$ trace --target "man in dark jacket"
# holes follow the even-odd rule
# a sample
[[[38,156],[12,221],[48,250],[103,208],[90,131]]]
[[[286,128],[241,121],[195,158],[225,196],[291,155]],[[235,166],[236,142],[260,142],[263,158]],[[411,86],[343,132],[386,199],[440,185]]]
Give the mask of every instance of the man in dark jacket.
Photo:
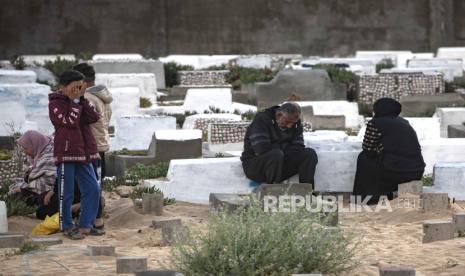
[[[270,183],[279,183],[295,174],[299,174],[299,183],[310,183],[314,189],[314,176],[315,170],[318,160],[316,152],[310,148],[305,148],[303,136],[303,128],[300,120],[301,110],[297,104],[293,103],[286,103],[281,106],[274,106],[258,113],[252,123],[247,130],[244,141],[244,151],[241,158],[244,171],[248,178],[257,182]]]

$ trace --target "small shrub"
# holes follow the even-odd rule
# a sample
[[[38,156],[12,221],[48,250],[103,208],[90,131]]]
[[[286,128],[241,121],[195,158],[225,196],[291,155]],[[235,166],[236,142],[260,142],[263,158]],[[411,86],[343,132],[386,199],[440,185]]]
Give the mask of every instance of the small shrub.
[[[358,245],[353,234],[345,234],[339,229],[335,231],[329,231],[319,224],[318,214],[302,210],[290,213],[266,213],[258,204],[254,204],[245,211],[242,208],[230,213],[224,212],[213,213],[209,220],[207,233],[196,232],[186,227],[176,236],[172,249],[172,259],[176,270],[193,275],[286,275],[302,273],[344,274],[358,264],[355,258]]]
[[[12,159],[12,155],[11,151],[6,150],[2,149],[0,149],[0,160],[3,161],[9,160]]]
[[[27,199],[20,194],[7,194],[5,195],[1,195],[0,197],[0,201],[5,201],[6,206],[7,210],[7,215],[8,217],[13,216],[25,216],[31,214],[35,212],[37,208],[37,206],[31,206],[26,203]]]
[[[242,114],[241,113],[242,120],[250,121],[254,121],[253,120],[255,117],[257,113],[258,112],[252,111],[248,111],[246,112]]]
[[[323,69],[327,71],[330,78],[334,83],[348,85],[356,85],[358,79],[357,75],[350,71],[346,70],[343,68],[336,67],[335,65],[331,64],[319,64],[314,66],[311,68],[319,69]]]
[[[207,68],[204,70],[211,71],[215,71],[228,70],[228,66],[225,64],[220,64],[222,65],[217,66],[219,65],[214,65]]]
[[[129,196],[135,205],[135,200],[137,199],[141,199],[143,198],[143,194],[159,194],[163,193],[157,188],[153,187],[143,187],[137,186],[139,187],[134,188],[132,192],[131,192]],[[175,199],[173,198],[164,198],[164,202],[163,204],[164,206],[171,205],[175,203]]]
[[[390,69],[395,67],[391,59],[383,59],[383,60],[376,64],[376,73],[382,72],[380,71],[383,69]]]
[[[78,60],[87,61],[92,60],[93,54],[94,53],[86,52],[80,52],[80,53],[76,55],[76,57]]]
[[[148,108],[152,106],[152,103],[150,99],[149,98],[141,97],[140,98],[140,107],[143,108]]]
[[[231,67],[229,73],[226,74],[226,81],[233,86],[234,89],[238,89],[241,85],[241,84],[245,84],[259,82],[268,82],[274,78],[278,71],[274,71],[268,68],[264,69],[260,69],[245,67],[235,66]]]
[[[190,71],[194,70],[193,66],[189,65],[182,65],[175,62],[167,62],[169,63],[164,63],[165,81],[167,87],[172,87],[179,84],[178,77],[178,71]]]
[[[157,178],[162,177],[166,177],[168,171],[169,165],[168,163],[159,163],[155,165],[148,165],[138,164],[127,171],[125,175],[121,177],[117,177],[109,178],[104,179],[104,184],[103,186],[105,191],[111,192],[115,191],[118,186],[126,185],[130,186],[134,186],[138,185],[140,180]]]
[[[9,60],[12,66],[17,70],[24,70],[27,65],[25,62],[23,57],[18,55],[14,55],[14,56],[9,59],[11,60]]]
[[[164,115],[168,116],[172,116],[176,118],[176,124],[180,126],[182,128],[183,125],[185,121],[185,118],[189,116],[197,114],[197,112],[185,111],[184,114],[171,114],[165,113]]]
[[[45,63],[43,67],[52,72],[57,78],[65,71],[70,69],[75,65],[79,63],[79,61],[78,60],[74,60],[62,59],[61,57],[57,57],[56,60],[52,61],[49,60],[45,61]]]
[[[220,152],[216,153],[215,154],[215,158],[222,158],[226,157],[224,153]]]
[[[423,186],[433,186],[433,179],[431,174],[427,174],[422,177]]]

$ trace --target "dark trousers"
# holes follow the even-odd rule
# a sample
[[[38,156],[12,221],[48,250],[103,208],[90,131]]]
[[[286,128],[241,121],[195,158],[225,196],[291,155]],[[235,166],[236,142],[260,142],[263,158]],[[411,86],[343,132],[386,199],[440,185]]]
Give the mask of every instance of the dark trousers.
[[[296,174],[299,174],[299,183],[310,183],[314,189],[314,176],[316,167],[318,160],[316,152],[310,148],[306,148],[299,151],[283,151],[279,149],[273,149],[261,155],[257,156],[252,159],[243,162],[243,167],[245,174],[248,178],[257,182],[268,183],[268,184],[279,183],[287,179]]]

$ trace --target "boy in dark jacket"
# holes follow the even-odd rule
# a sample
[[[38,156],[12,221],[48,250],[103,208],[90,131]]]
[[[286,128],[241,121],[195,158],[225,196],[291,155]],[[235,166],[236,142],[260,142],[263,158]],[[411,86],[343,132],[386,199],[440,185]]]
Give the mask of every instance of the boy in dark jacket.
[[[57,165],[57,172],[60,200],[60,226],[64,234],[71,239],[81,239],[88,235],[101,235],[105,233],[92,227],[98,210],[100,190],[93,167],[91,163],[99,158],[96,143],[89,126],[99,120],[100,116],[93,106],[84,97],[84,75],[74,70],[67,70],[60,76],[59,83],[62,87],[60,91],[49,94],[49,116],[55,128],[54,151],[54,158]],[[81,211],[78,228],[73,224],[71,207],[73,202],[74,192],[74,182],[75,178],[81,192]]]
[[[281,106],[274,106],[258,113],[252,123],[247,130],[244,142],[244,151],[241,158],[244,171],[247,177],[253,181],[266,183],[270,184],[275,183],[279,183],[298,173],[300,183],[311,183],[314,189],[314,176],[315,170],[318,160],[316,152],[310,148],[305,148],[303,136],[303,128],[300,120],[301,110],[297,104],[293,103],[286,103]]]

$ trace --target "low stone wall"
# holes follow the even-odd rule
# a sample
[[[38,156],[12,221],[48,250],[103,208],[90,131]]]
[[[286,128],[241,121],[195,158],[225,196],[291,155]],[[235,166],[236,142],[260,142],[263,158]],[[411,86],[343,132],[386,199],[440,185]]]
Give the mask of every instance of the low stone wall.
[[[220,86],[229,85],[226,81],[226,74],[230,71],[226,70],[220,70],[218,71],[182,71],[178,72],[179,82],[180,86]]]
[[[360,77],[359,86],[359,103],[372,104],[378,99],[384,97],[388,97],[400,100],[401,96],[414,95],[420,94],[423,95],[431,95],[445,93],[445,86],[442,73],[425,74],[421,73],[382,73],[377,75],[364,75]]]

